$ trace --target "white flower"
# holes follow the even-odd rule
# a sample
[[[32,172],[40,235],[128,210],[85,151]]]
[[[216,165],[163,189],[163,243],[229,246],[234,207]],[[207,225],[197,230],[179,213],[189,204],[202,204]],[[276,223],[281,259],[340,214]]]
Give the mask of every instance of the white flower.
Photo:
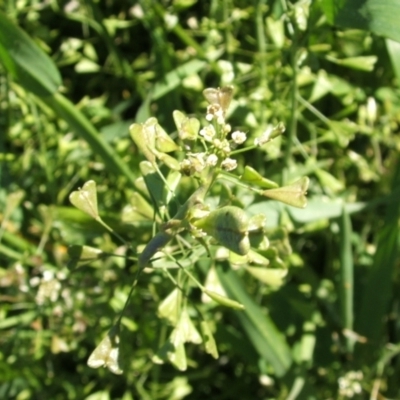
[[[369,97],[367,100],[367,104],[366,108],[367,112],[367,117],[368,121],[371,125],[376,121],[377,115],[377,104],[374,98],[373,97]]]
[[[208,125],[200,130],[199,134],[207,141],[212,141],[216,133],[213,125]]]
[[[220,139],[214,139],[213,141],[213,145],[218,149],[222,151],[227,154],[230,153],[231,149],[228,141],[225,139],[221,141]]]
[[[206,120],[208,121],[212,121],[213,119],[217,119],[216,120],[219,125],[223,125],[225,123],[225,119],[224,112],[222,108],[219,104],[212,104],[207,107]]]
[[[190,157],[190,161],[192,166],[196,172],[200,172],[206,167],[205,160],[205,154],[204,152],[202,153],[192,153],[187,155]]]
[[[223,128],[222,126],[222,131],[226,134],[230,132],[231,130],[231,125],[229,124],[224,124]]]
[[[237,161],[228,157],[224,160],[222,161],[221,166],[221,167],[227,171],[229,171],[234,170],[237,166]]]
[[[211,154],[207,157],[206,162],[206,164],[209,166],[215,166],[217,164],[218,160],[218,159],[217,155],[213,154]]]
[[[231,136],[233,141],[237,144],[241,144],[244,143],[247,138],[245,133],[241,131],[234,131]]]

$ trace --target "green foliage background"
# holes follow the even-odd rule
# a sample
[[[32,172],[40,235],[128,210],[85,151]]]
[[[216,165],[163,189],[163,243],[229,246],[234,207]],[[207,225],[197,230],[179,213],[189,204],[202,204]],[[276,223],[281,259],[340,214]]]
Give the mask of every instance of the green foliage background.
[[[357,398],[400,398],[398,237],[400,174],[398,161],[400,105],[398,85],[400,52],[392,24],[383,29],[373,0],[367,1],[362,25],[348,18],[359,9],[346,10],[345,22],[331,1],[184,1],[95,2],[90,0],[75,2],[21,0],[2,3],[0,34],[0,239],[0,398],[9,399],[238,399],[311,399],[346,398],[345,385],[363,389]],[[90,178],[97,181],[100,215],[135,248],[148,242],[153,233],[153,218],[140,215],[123,220],[137,186],[141,155],[129,137],[129,124],[155,116],[169,133],[175,133],[172,114],[176,108],[189,114],[204,115],[203,88],[234,84],[235,101],[231,108],[230,124],[247,132],[252,141],[270,125],[283,121],[288,131],[264,149],[239,156],[239,172],[248,164],[266,177],[284,184],[302,175],[310,176],[309,204],[305,210],[290,209],[254,196],[242,199],[251,213],[266,213],[268,227],[283,226],[289,234],[292,251],[283,262],[289,270],[286,283],[278,290],[238,271],[224,272],[227,293],[246,305],[247,314],[210,305],[205,311],[214,324],[220,356],[216,361],[197,346],[186,346],[189,368],[184,373],[168,365],[154,365],[150,359],[169,334],[169,327],[157,317],[157,304],[171,292],[170,282],[159,272],[143,274],[124,320],[123,354],[127,361],[126,374],[117,377],[105,369],[91,370],[86,364],[89,354],[115,321],[131,285],[135,264],[124,257],[126,250],[99,225],[69,204],[68,195]],[[67,245],[92,245],[115,255],[72,271],[68,267]],[[281,358],[280,370],[267,351],[274,343]],[[398,11],[395,2],[382,1],[384,12]],[[364,30],[335,28],[332,24]],[[15,37],[14,23],[22,29]],[[39,47],[30,48],[31,38]]]

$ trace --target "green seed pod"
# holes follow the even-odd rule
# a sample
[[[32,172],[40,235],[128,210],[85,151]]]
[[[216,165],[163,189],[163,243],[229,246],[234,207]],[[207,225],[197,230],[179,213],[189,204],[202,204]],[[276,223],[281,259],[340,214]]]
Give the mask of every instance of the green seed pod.
[[[221,305],[235,309],[242,310],[245,308],[242,304],[236,301],[209,290],[205,289],[202,291],[206,294],[216,302]]]
[[[248,234],[248,219],[246,213],[238,207],[232,206],[227,206],[211,212],[207,217],[194,222],[194,225],[210,235],[218,241],[222,245],[226,247],[230,250],[238,254],[243,255],[247,254],[250,249],[250,244]]]

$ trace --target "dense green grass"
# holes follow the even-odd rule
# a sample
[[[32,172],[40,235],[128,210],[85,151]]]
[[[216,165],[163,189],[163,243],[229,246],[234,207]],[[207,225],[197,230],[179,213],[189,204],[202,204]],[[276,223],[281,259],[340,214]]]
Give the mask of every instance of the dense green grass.
[[[398,45],[364,30],[339,30],[328,23],[330,15],[325,1],[325,15],[318,2],[293,5],[283,1],[186,1],[94,2],[90,0],[74,3],[25,1],[2,4],[0,18],[0,287],[0,398],[9,399],[249,399],[316,399],[345,398],[361,389],[358,398],[399,398],[398,249],[400,174],[398,161],[400,104],[396,78]],[[120,355],[124,358],[124,374],[118,376],[105,369],[89,369],[87,359],[119,317],[137,272],[137,256],[159,228],[164,209],[153,206],[141,177],[144,154],[129,136],[129,126],[154,116],[175,140],[177,134],[172,112],[177,109],[200,119],[203,125],[206,106],[203,88],[233,85],[236,91],[227,116],[232,127],[246,132],[250,146],[269,126],[283,122],[287,131],[265,146],[234,154],[239,177],[247,165],[283,187],[304,176],[309,176],[308,207],[300,210],[249,192],[235,181],[215,186],[206,200],[214,208],[221,197],[245,209],[248,215],[264,213],[270,246],[268,270],[288,272],[283,283],[274,275],[256,276],[249,266],[233,267],[229,260],[218,261],[213,244],[211,259],[201,245],[193,247],[193,263],[186,252],[154,264],[155,269],[142,273],[122,319]],[[188,311],[199,330],[199,314],[208,322],[220,354],[215,360],[206,346],[186,343],[187,370],[181,371],[168,362],[159,366],[151,360],[171,334],[171,325],[158,317],[160,304],[175,287],[171,277],[188,285]],[[186,279],[176,260],[203,283],[211,268],[230,299],[245,305],[244,311],[202,301],[201,291]],[[69,195],[90,180],[96,181],[99,213],[109,230],[70,204]],[[196,182],[184,176],[167,211],[174,214],[194,190]],[[79,267],[76,252],[89,245],[104,252],[97,259]],[[168,197],[165,191],[151,194],[157,205]]]

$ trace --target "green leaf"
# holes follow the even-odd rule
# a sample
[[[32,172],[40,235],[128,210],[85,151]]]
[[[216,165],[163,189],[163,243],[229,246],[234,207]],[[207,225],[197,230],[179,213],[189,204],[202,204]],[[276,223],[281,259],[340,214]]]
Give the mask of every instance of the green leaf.
[[[173,115],[174,121],[178,131],[179,136],[181,140],[189,140],[193,141],[197,139],[197,137],[200,127],[200,121],[195,118],[189,118],[179,110],[174,110]]]
[[[250,248],[250,244],[248,234],[248,219],[246,213],[241,208],[233,206],[226,206],[211,212],[210,212],[208,216],[194,222],[194,225],[215,238],[219,243],[235,253],[243,255],[247,254]]]
[[[42,97],[50,95],[56,92],[61,84],[61,77],[57,68],[53,62],[22,29],[15,25],[8,19],[6,15],[0,12],[0,59],[8,73],[22,86],[27,90],[38,96]]]
[[[175,367],[181,371],[185,371],[187,368],[187,363],[186,356],[182,334],[178,329],[174,329],[166,343],[159,349],[157,353],[152,357],[152,361],[157,364],[162,364],[166,361],[169,360]]]
[[[213,358],[218,359],[219,356],[218,351],[215,340],[213,336],[208,322],[203,320],[201,323],[201,329],[203,337],[203,340],[206,352],[212,356]]]
[[[182,296],[181,292],[177,287],[159,304],[157,311],[159,317],[168,320],[171,324],[175,326],[179,320],[179,316],[181,312],[181,304]]]
[[[123,372],[120,365],[119,346],[120,339],[119,334],[119,326],[114,326],[108,333],[107,335],[100,343],[95,349],[90,356],[87,362],[88,366],[92,368],[107,367],[112,373],[117,374],[122,374]]]
[[[217,269],[220,280],[229,296],[243,304],[246,309],[235,313],[252,344],[262,358],[269,363],[274,370],[277,376],[282,376],[286,374],[292,362],[290,350],[284,336],[277,328],[271,319],[260,306],[255,303],[245,290],[241,280],[231,268],[225,268],[221,265]]]
[[[15,209],[19,206],[25,194],[25,192],[21,190],[20,190],[7,194],[5,207],[3,211],[2,221],[1,226],[3,226],[4,222],[8,220],[12,214]]]
[[[225,290],[223,288],[220,282],[214,266],[213,264],[208,270],[204,285],[205,289],[221,295],[226,296]],[[201,298],[203,303],[207,303],[212,301],[210,297],[208,296],[203,292]]]
[[[327,55],[326,59],[338,65],[344,66],[352,69],[364,71],[372,71],[378,59],[377,56],[367,56],[351,57],[342,59],[338,59],[334,57]]]
[[[135,123],[130,126],[130,133],[131,137],[137,146],[139,150],[146,158],[151,164],[155,164],[155,154],[151,150],[155,148],[155,132],[154,125],[148,125],[150,119],[144,124],[139,124]],[[154,123],[155,118],[152,119]]]
[[[267,285],[277,288],[283,285],[284,279],[288,273],[288,269],[277,269],[258,267],[254,267],[247,266],[245,270],[252,275],[257,279]]]
[[[70,269],[82,266],[104,258],[106,255],[99,249],[93,247],[77,245],[73,245],[68,247],[68,254],[70,258],[68,265]]]
[[[197,344],[202,343],[202,338],[191,320],[186,307],[182,311],[176,329],[179,330],[181,335],[184,342],[191,342]]]
[[[179,147],[158,123],[157,118],[151,117],[143,124],[133,124],[130,128],[130,133],[133,140],[140,150],[145,156],[149,162],[155,165],[156,157],[162,161],[172,169],[179,169],[179,162],[171,157],[167,156],[166,153],[178,150]]]
[[[155,135],[155,146],[158,151],[165,153],[173,152],[174,151],[179,150],[179,147],[174,141],[167,133],[158,123],[156,119],[154,117],[155,123],[151,117],[151,123],[152,125],[154,122]]]
[[[101,219],[98,213],[97,200],[96,185],[95,181],[91,180],[84,184],[82,188],[77,191],[72,192],[69,197],[70,202],[77,208],[82,211],[89,215],[96,220]]]
[[[114,173],[123,175],[135,189],[143,195],[143,191],[135,184],[136,177],[135,175],[128,166],[119,156],[116,152],[102,137],[90,121],[86,118],[84,114],[79,111],[75,105],[59,93],[55,93],[51,96],[49,96],[42,99],[59,117],[65,120],[65,121],[75,133],[87,141],[94,153],[99,155],[107,168]]]
[[[231,264],[236,265],[243,265],[254,264],[262,266],[268,266],[271,262],[266,258],[257,252],[251,249],[246,255],[239,255],[235,253],[231,252],[229,256],[229,260]]]
[[[398,24],[400,12],[400,4],[398,0],[323,0],[322,6],[329,21],[342,27],[368,30],[378,35],[386,36],[400,43],[400,32],[398,28]]]
[[[280,201],[287,204],[295,207],[302,208],[306,207],[307,203],[306,195],[309,184],[309,177],[304,177],[290,185],[282,187],[275,189],[264,190],[261,194],[272,199]]]

